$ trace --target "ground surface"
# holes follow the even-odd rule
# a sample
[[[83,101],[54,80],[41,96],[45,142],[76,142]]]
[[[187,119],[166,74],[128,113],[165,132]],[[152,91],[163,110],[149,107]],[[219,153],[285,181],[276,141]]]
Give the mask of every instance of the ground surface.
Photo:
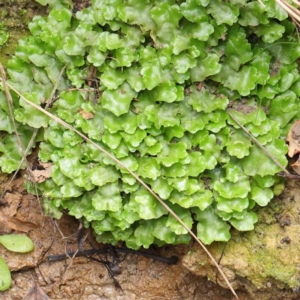
[[[14,254],[0,247],[0,255],[5,259],[13,273],[13,283],[11,289],[1,294],[1,299],[22,299],[34,283],[38,282],[41,288],[53,299],[120,299],[138,299],[142,300],[151,299],[157,300],[162,299],[202,299],[204,294],[206,299],[233,299],[229,291],[217,286],[210,281],[193,274],[183,267],[181,259],[191,248],[191,246],[177,247],[167,247],[160,249],[151,249],[150,252],[166,256],[178,255],[181,260],[177,264],[171,266],[143,257],[131,254],[122,257],[120,262],[121,274],[116,277],[124,292],[116,288],[105,267],[101,263],[93,262],[86,258],[76,258],[58,262],[48,262],[42,258],[44,253],[51,244],[54,236],[53,224],[50,218],[43,216],[38,200],[34,196],[26,194],[23,185],[23,181],[20,177],[11,184],[5,196],[7,205],[1,207],[1,212],[7,216],[12,216],[37,224],[38,228],[31,230],[28,235],[34,242],[35,246],[33,253],[23,254]],[[57,221],[58,229],[52,247],[46,255],[62,254],[68,251],[77,251],[77,239],[78,221],[65,215],[61,220]],[[86,248],[91,248],[90,243],[95,247],[102,247],[96,243],[91,234],[89,234],[85,244]],[[1,232],[10,232],[8,228],[2,225]],[[36,265],[42,259],[39,270]]]
[[[33,252],[26,254],[14,254],[0,246],[0,254],[6,261],[12,271],[13,282],[11,289],[1,294],[1,299],[22,299],[36,281],[51,299],[115,299],[124,300],[139,299],[143,300],[182,299],[194,300],[201,299],[223,300],[234,299],[229,290],[212,283],[217,281],[221,286],[226,286],[202,250],[196,245],[156,248],[150,248],[148,252],[167,257],[176,255],[180,258],[176,265],[169,265],[147,258],[132,254],[120,257],[121,274],[115,277],[124,291],[118,290],[103,264],[84,258],[77,258],[56,262],[48,262],[46,258],[50,255],[62,254],[78,250],[77,237],[79,222],[65,215],[57,223],[57,230],[54,236],[54,224],[49,217],[44,216],[37,198],[26,193],[23,184],[23,178],[21,177],[11,183],[4,197],[8,204],[0,206],[0,213],[36,224],[36,228],[29,231],[28,235],[34,242],[35,248]],[[288,288],[288,285],[296,284],[300,277],[299,266],[300,198],[299,193],[300,183],[290,182],[283,196],[273,200],[270,206],[259,210],[259,222],[254,231],[247,233],[232,232],[233,237],[223,252],[225,244],[216,243],[208,248],[217,260],[223,255],[220,261],[222,267],[241,299],[299,299],[298,287]],[[91,232],[85,231],[84,236],[88,234],[84,248],[104,247],[96,243]],[[12,231],[1,222],[0,232],[5,233]],[[7,179],[4,175],[2,179],[4,187]],[[49,251],[45,254],[53,240],[54,242]],[[102,256],[103,261],[107,258]]]
[[[228,291],[205,254],[195,245],[179,247],[167,247],[160,249],[149,249],[150,252],[166,256],[178,255],[180,259],[177,264],[171,266],[146,258],[131,254],[120,258],[121,275],[116,276],[123,290],[117,289],[112,279],[103,265],[85,258],[76,258],[58,262],[46,262],[46,256],[77,250],[77,239],[78,221],[65,215],[57,223],[55,238],[53,221],[43,214],[38,199],[26,193],[23,187],[23,180],[21,176],[10,185],[5,196],[7,204],[0,207],[0,212],[7,216],[11,216],[36,224],[37,228],[29,231],[28,235],[34,242],[35,248],[32,253],[23,255],[10,253],[0,246],[0,255],[4,257],[12,271],[13,283],[11,289],[0,294],[1,299],[13,300],[22,299],[36,281],[51,299],[116,299],[123,300],[139,299],[143,300],[178,299],[196,300],[201,299],[224,300],[233,298],[232,294]],[[299,289],[300,283],[300,183],[290,182],[282,197],[274,199],[268,207],[259,209],[259,221],[253,232],[247,233],[232,232],[233,237],[224,250],[224,244],[213,244],[209,249],[218,260],[222,256],[221,264],[226,274],[236,289],[240,299],[274,300],[279,299],[300,299]],[[46,9],[38,5],[32,0],[7,0],[0,3],[1,16],[10,32],[10,38],[7,44],[0,49],[0,61],[5,63],[14,51],[16,41],[26,33],[27,23],[36,14],[46,13]],[[90,232],[85,243],[86,248],[99,247]],[[12,231],[0,222],[0,233],[6,233]],[[89,1],[77,1],[78,10]],[[3,187],[7,181],[7,176],[2,176]],[[54,242],[48,253],[44,256],[54,238]],[[217,281],[222,287],[212,283]],[[36,267],[40,261],[39,269]]]

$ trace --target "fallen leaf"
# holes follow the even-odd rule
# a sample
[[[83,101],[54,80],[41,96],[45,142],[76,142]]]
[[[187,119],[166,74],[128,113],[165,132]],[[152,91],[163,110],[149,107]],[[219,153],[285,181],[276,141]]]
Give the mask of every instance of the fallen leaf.
[[[31,172],[33,177],[33,179],[36,183],[40,183],[46,181],[46,179],[50,178],[51,177],[52,169],[52,163],[44,163],[40,162],[39,165],[39,166],[44,169],[40,170],[34,170]]]
[[[300,158],[299,156],[298,160],[297,160],[292,164],[291,165],[292,169],[293,167],[294,172],[295,172],[300,175]]]
[[[203,84],[201,81],[197,86],[197,90],[200,91],[202,88]]]
[[[39,286],[38,283],[35,282],[34,284],[29,291],[24,297],[22,300],[51,300],[43,291]]]
[[[292,126],[287,136],[286,140],[289,144],[289,149],[288,153],[289,157],[293,157],[295,155],[300,152],[300,120],[297,120]]]
[[[39,226],[33,223],[21,220],[17,218],[13,217],[6,216],[0,212],[0,222],[6,224],[4,225],[12,229],[23,232],[27,232],[35,228],[38,228]]]
[[[8,204],[8,203],[5,198],[1,198],[0,196],[0,206],[4,206]]]
[[[83,109],[79,109],[79,111],[78,111],[84,119],[88,120],[89,119],[93,119],[94,117],[93,113],[84,111]]]

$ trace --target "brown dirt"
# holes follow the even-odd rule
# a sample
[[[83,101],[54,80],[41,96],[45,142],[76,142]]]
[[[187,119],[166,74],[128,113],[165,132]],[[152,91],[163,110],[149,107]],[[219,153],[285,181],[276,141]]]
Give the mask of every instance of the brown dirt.
[[[120,263],[121,274],[115,277],[122,287],[123,291],[116,288],[106,269],[102,264],[91,261],[87,258],[77,258],[56,262],[47,262],[43,255],[52,242],[53,238],[53,224],[50,218],[43,215],[39,202],[34,196],[27,194],[23,186],[23,179],[19,178],[14,181],[7,192],[5,198],[8,204],[1,209],[6,216],[13,216],[25,221],[29,221],[39,225],[39,227],[30,231],[28,235],[34,242],[35,247],[33,252],[26,254],[18,254],[7,251],[4,247],[0,246],[0,254],[6,261],[12,273],[13,284],[9,290],[1,294],[1,299],[8,300],[22,299],[34,283],[38,283],[51,299],[92,299],[109,299],[128,300],[139,299],[143,300],[152,299],[156,300],[169,299],[203,299],[204,294],[206,299],[220,300],[233,299],[231,293],[226,289],[219,287],[207,279],[196,276],[182,266],[181,261],[174,265],[168,265],[143,257],[131,254],[126,255]],[[77,239],[78,222],[65,214],[57,223],[59,228],[52,246],[47,255],[63,254],[67,251],[74,251],[78,250]],[[179,246],[175,247],[165,247],[160,249],[154,248],[149,251],[166,257],[176,255],[181,258],[190,250],[192,246]],[[90,248],[89,243],[96,247],[102,247],[94,241],[93,235],[89,235],[85,247]],[[2,226],[1,232],[7,232],[12,231]],[[38,270],[37,265],[42,258],[42,261]]]

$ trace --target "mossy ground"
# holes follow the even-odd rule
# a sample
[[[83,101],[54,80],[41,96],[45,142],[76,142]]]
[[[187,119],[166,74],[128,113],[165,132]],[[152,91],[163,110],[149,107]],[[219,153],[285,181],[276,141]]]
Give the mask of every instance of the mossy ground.
[[[1,28],[6,31],[9,35],[7,42],[2,46],[0,46],[0,62],[5,66],[6,66],[8,59],[14,54],[17,43],[19,39],[29,34],[28,24],[36,14],[42,15],[46,13],[46,8],[41,6],[36,2],[32,0],[7,0],[0,4],[0,22]]]
[[[290,291],[287,299],[299,299],[295,291],[299,290],[300,282],[300,273],[299,269],[300,255],[300,243],[299,239],[300,225],[299,208],[300,202],[300,198],[299,194],[300,184],[294,181],[290,181],[282,195],[274,199],[267,207],[259,208],[257,212],[259,221],[254,230],[250,232],[242,232],[232,231],[232,238],[227,244],[223,243],[216,243],[209,247],[215,258],[220,258],[220,263],[235,288],[244,288],[257,299],[284,299],[279,297],[280,293],[284,291]],[[196,274],[203,276],[207,276],[214,282],[222,283],[220,276],[216,276],[216,271],[204,254],[198,249],[188,253],[184,259],[184,265],[190,270]],[[262,293],[264,290],[265,296],[261,295],[257,298],[257,292]]]

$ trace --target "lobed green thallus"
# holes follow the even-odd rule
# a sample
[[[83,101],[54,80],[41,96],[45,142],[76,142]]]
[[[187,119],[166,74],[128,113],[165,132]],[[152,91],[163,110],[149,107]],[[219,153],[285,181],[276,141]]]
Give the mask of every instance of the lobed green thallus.
[[[285,136],[292,122],[299,117],[300,82],[297,62],[300,52],[294,25],[283,10],[272,0],[263,0],[264,6],[258,1],[232,0],[224,2],[220,0],[156,1],[92,0],[92,6],[73,15],[65,0],[37,1],[51,6],[49,17],[36,16],[29,25],[31,35],[19,41],[15,55],[8,63],[9,82],[26,97],[36,104],[44,105],[52,90],[62,69],[66,64],[66,71],[59,82],[55,101],[50,111],[85,134],[115,156],[150,186],[190,228],[197,222],[197,235],[205,244],[230,240],[230,226],[242,231],[252,230],[257,219],[254,209],[256,205],[265,207],[282,186],[276,175],[280,170],[226,113],[227,108],[282,165],[287,165]],[[125,170],[80,137],[31,107],[14,94],[14,113],[25,149],[35,127],[40,129],[36,140],[39,144],[40,161],[53,163],[52,177],[38,185],[47,212],[59,218],[63,209],[93,228],[99,242],[115,244],[123,240],[129,248],[137,249],[142,246],[188,243],[191,237],[182,226]],[[0,92],[0,129],[7,132],[0,143],[0,164],[2,171],[10,173],[16,169],[21,158],[8,111],[5,94]],[[83,112],[90,112],[94,117],[85,119]],[[28,182],[28,189],[33,190]]]

